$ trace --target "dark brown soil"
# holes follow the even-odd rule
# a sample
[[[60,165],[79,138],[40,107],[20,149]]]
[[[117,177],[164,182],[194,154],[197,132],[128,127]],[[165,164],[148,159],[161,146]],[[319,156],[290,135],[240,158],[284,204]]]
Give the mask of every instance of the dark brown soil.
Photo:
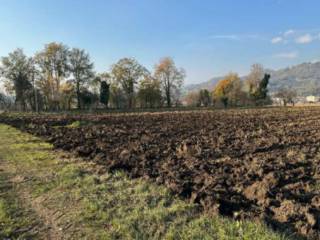
[[[19,117],[0,116],[0,122],[6,123],[45,138],[57,148],[72,152],[86,159],[101,163],[110,170],[126,170],[131,177],[145,177],[153,179],[160,184],[164,184],[180,196],[201,204],[205,211],[217,211],[223,215],[238,219],[259,219],[282,231],[289,230],[312,239],[320,239],[320,108],[299,108],[295,109],[270,109],[252,110],[208,111],[168,113],[103,115]],[[84,126],[73,128],[65,126],[75,121],[85,122]]]

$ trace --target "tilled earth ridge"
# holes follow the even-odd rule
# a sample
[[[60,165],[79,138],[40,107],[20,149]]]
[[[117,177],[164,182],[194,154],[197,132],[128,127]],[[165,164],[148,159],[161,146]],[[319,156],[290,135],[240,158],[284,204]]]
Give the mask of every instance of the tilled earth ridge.
[[[255,219],[266,222],[281,231],[289,230],[312,239],[320,239],[320,108],[299,108],[289,110],[277,109],[210,111],[140,114],[98,115],[20,117],[0,116],[0,121],[45,138],[57,148],[73,152],[86,159],[95,161],[104,165],[110,170],[126,170],[131,177],[145,177],[153,179],[160,184],[164,184],[180,196],[201,204],[204,210],[239,219]],[[83,126],[69,128],[69,125],[75,121],[86,122]]]

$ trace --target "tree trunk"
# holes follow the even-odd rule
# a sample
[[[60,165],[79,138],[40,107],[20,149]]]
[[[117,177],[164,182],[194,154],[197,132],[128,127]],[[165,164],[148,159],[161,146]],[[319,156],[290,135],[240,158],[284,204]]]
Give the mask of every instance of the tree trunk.
[[[170,87],[168,87],[166,93],[167,103],[167,107],[169,107],[170,109],[171,105],[171,100]]]
[[[77,90],[76,88],[77,94],[77,107],[79,111],[81,109],[81,105],[80,92],[80,85],[78,79],[77,81],[77,87],[76,85]]]

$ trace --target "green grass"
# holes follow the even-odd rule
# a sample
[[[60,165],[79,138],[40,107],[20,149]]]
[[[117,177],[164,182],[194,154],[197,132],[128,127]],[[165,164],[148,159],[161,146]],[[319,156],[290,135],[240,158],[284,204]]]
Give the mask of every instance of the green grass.
[[[21,202],[18,197],[15,193],[14,189],[14,185],[10,181],[10,176],[2,171],[0,171],[0,239],[31,239],[36,236],[36,228],[32,229],[35,226],[39,226],[36,215],[29,209],[23,208]]]
[[[35,137],[4,125],[0,125],[0,157],[6,164],[6,172],[16,176],[21,176],[29,181],[21,182],[16,189],[8,189],[14,194],[19,194],[22,190],[30,193],[31,199],[50,212],[59,212],[59,218],[54,219],[63,231],[64,235],[67,239],[209,239],[230,240],[234,239],[251,240],[283,240],[291,238],[273,232],[264,225],[250,222],[234,221],[221,217],[204,215],[199,212],[197,206],[177,198],[166,188],[141,179],[129,179],[124,172],[108,173],[95,164],[81,161],[53,151],[51,145],[42,141]],[[6,229],[15,228],[16,214],[19,208],[0,201],[0,219],[7,219],[2,222]]]
[[[87,121],[75,121],[70,124],[65,127],[72,128],[78,128],[84,126],[90,125],[91,123]]]

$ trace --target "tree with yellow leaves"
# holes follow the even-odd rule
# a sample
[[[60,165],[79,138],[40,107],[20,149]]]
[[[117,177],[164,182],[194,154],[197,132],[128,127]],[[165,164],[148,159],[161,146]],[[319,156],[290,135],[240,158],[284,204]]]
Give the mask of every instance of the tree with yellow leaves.
[[[138,61],[132,58],[124,58],[122,59],[121,59],[115,64],[112,67],[111,73],[114,80],[121,86],[127,100],[127,107],[130,109],[134,107],[135,93],[136,86],[138,83],[148,71],[145,67],[138,63]]]
[[[144,78],[143,79],[140,83],[139,85],[138,98],[140,106],[141,107],[145,108],[149,108],[160,107],[161,105],[161,95],[160,82],[149,74],[145,74]]]
[[[225,78],[218,82],[213,91],[213,101],[217,103],[218,102],[222,102],[225,108],[229,105],[237,105],[240,99],[242,91],[242,83],[237,73],[229,73]]]
[[[49,110],[56,110],[59,108],[60,96],[61,92],[60,91],[61,84],[65,78],[67,78],[69,74],[68,57],[68,47],[60,43],[53,42],[46,45],[44,49],[36,54],[35,59],[37,64],[40,71],[40,76],[38,84],[45,97]]]
[[[70,110],[72,105],[72,103],[75,97],[76,93],[75,88],[72,82],[71,81],[67,81],[67,82],[61,84],[60,91],[61,91],[60,96],[61,97],[60,104],[62,109],[66,110]]]
[[[171,107],[174,99],[180,97],[174,95],[179,95],[181,86],[182,86],[185,77],[185,73],[184,69],[178,69],[175,64],[173,60],[169,57],[164,57],[166,58],[161,59],[159,63],[155,66],[155,77],[160,81],[167,107]]]

